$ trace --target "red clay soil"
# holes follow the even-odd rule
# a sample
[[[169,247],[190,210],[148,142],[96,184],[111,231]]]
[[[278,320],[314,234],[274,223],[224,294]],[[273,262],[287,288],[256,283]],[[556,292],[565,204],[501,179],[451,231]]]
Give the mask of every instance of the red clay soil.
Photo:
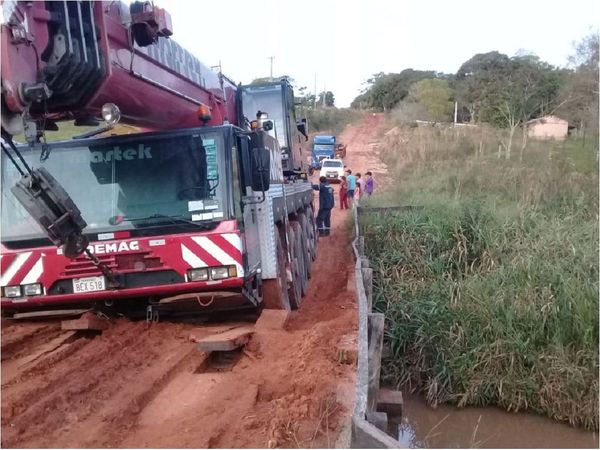
[[[207,354],[199,352],[189,337],[214,333],[216,326],[185,323],[158,323],[147,326],[145,322],[133,322],[123,319],[113,321],[109,329],[96,336],[60,331],[60,321],[18,323],[2,321],[2,388],[1,447],[145,447],[196,448],[333,447],[352,412],[356,366],[339,363],[336,346],[345,335],[356,335],[357,315],[354,291],[346,291],[348,273],[354,265],[346,219],[349,212],[336,209],[333,215],[332,236],[320,240],[318,258],[314,265],[308,293],[299,310],[293,313],[286,330],[257,331],[230,371],[219,370],[219,366],[209,363]],[[340,139],[348,145],[347,165],[367,171],[371,152],[365,150],[374,138],[381,117],[368,116],[363,124],[348,127]]]

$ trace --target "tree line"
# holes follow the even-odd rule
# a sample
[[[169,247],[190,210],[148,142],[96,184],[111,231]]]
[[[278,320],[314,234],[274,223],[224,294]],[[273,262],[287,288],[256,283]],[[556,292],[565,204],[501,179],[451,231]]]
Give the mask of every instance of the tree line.
[[[362,93],[351,103],[352,108],[385,111],[401,108],[409,118],[436,121],[449,121],[453,119],[454,105],[458,103],[457,120],[464,123],[485,123],[510,130],[510,139],[519,126],[523,126],[528,120],[555,113],[583,133],[598,134],[598,55],[599,41],[597,32],[589,35],[576,44],[566,68],[555,67],[534,55],[521,52],[511,57],[496,51],[478,54],[465,61],[455,74],[409,69],[396,73],[377,73],[367,80]]]

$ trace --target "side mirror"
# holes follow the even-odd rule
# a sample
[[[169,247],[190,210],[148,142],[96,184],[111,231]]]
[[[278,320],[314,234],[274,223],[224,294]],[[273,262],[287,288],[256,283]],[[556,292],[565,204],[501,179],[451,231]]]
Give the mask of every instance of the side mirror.
[[[305,140],[308,141],[308,125],[307,120],[306,118],[302,118],[301,120],[296,123],[298,131],[304,136],[305,136]]]
[[[253,190],[258,192],[260,191],[264,192],[269,190],[270,178],[270,153],[268,149],[264,148],[254,148],[251,153],[251,167],[252,177],[251,184]]]

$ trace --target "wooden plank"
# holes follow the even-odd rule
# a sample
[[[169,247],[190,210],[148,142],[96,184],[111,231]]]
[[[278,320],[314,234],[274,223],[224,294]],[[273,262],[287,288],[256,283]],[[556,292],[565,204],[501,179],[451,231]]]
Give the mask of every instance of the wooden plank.
[[[15,313],[12,317],[12,319],[37,319],[52,318],[69,317],[79,315],[89,311],[89,309],[72,309],[70,310],[57,310],[39,311],[19,313]]]
[[[211,351],[230,351],[245,345],[249,340],[254,331],[254,327],[241,327],[223,333],[204,337],[197,341],[197,350],[210,352]]]
[[[399,206],[377,207],[363,207],[365,206],[358,207],[358,214],[361,215],[374,213],[378,213],[401,212],[415,210],[421,210],[425,207],[416,205],[405,205],[403,206]]]
[[[62,320],[61,327],[64,330],[84,330],[101,331],[106,330],[109,326],[108,320],[101,318],[94,314],[90,313],[87,313],[78,319],[63,321]]]
[[[73,338],[77,331],[69,331],[60,335],[51,341],[47,343],[42,346],[35,352],[19,360],[18,367],[21,368],[26,365],[29,364],[45,354],[53,351],[65,343],[72,338]]]
[[[367,307],[368,312],[371,312],[373,308],[373,283],[372,285],[373,277],[373,270],[370,268],[364,268],[364,266],[362,270],[363,278],[363,282],[366,296],[367,300]]]
[[[193,342],[198,342],[207,336],[217,334],[223,333],[237,328],[249,326],[247,322],[236,322],[222,325],[210,325],[202,326],[195,328],[191,331],[188,339]]]
[[[383,343],[385,316],[380,313],[368,313],[368,334],[369,338],[368,355],[368,367],[369,369],[367,395],[367,412],[376,410],[380,378],[381,358]]]

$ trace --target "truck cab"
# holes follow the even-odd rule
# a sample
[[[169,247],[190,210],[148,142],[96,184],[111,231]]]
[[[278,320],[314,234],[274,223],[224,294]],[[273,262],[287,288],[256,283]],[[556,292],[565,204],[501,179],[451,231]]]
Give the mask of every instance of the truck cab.
[[[238,111],[242,112],[238,122],[242,125],[251,122],[255,117],[249,117],[248,114],[254,114],[259,111],[266,112],[274,124],[276,136],[280,148],[284,174],[287,176],[307,172],[308,168],[306,161],[308,148],[305,144],[308,138],[306,126],[306,119],[297,120],[295,112],[293,88],[286,78],[279,81],[263,83],[259,85],[248,85],[240,87],[239,102]]]
[[[331,135],[319,135],[314,137],[312,155],[312,160],[311,165],[313,169],[320,169],[323,160],[336,158],[336,137]]]

